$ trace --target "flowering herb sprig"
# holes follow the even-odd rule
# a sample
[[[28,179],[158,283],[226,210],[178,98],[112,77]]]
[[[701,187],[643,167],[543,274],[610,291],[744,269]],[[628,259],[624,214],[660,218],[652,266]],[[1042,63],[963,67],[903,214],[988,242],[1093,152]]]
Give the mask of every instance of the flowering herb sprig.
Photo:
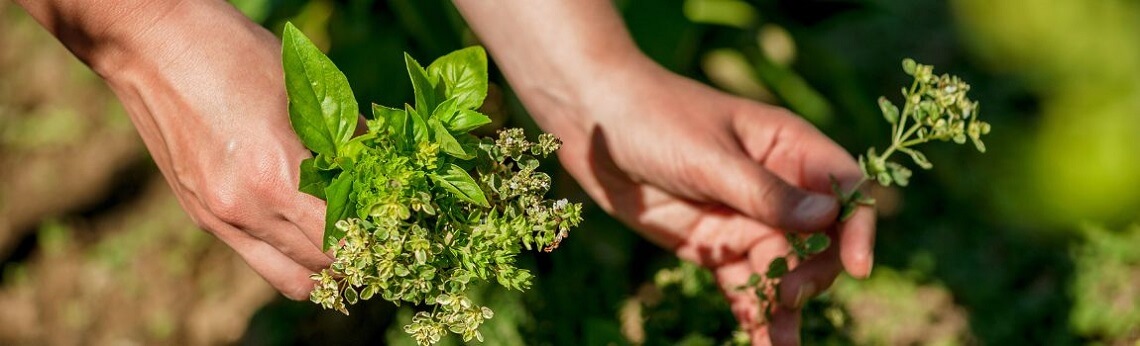
[[[465,341],[483,338],[477,328],[494,314],[491,309],[478,305],[466,294],[469,286],[480,281],[493,281],[510,289],[525,290],[530,284],[533,275],[515,265],[515,257],[524,249],[551,252],[581,220],[581,204],[543,198],[550,188],[551,178],[538,170],[539,159],[556,151],[561,143],[551,134],[542,134],[532,143],[520,129],[499,130],[497,138],[477,138],[468,132],[492,121],[478,111],[487,93],[487,59],[482,47],[469,47],[441,57],[425,68],[405,53],[405,60],[415,95],[414,104],[398,109],[373,104],[366,134],[354,137],[358,108],[345,76],[296,27],[287,23],[283,37],[283,55],[291,124],[303,143],[316,155],[301,163],[300,190],[328,201],[323,247],[332,250],[335,259],[331,267],[311,276],[316,285],[309,299],[324,307],[348,314],[346,306],[377,296],[397,304],[408,303],[423,307],[404,328],[420,344],[434,344],[449,332],[459,334]]]
[[[985,152],[986,148],[980,136],[990,133],[990,124],[978,119],[979,103],[966,96],[971,87],[958,77],[946,74],[935,75],[932,66],[919,64],[910,58],[902,61],[903,71],[914,79],[909,89],[901,89],[904,102],[901,110],[885,97],[880,97],[878,103],[884,119],[892,125],[891,144],[880,155],[874,147],[869,148],[865,155],[860,155],[858,160],[863,176],[850,190],[844,191],[837,181],[832,177],[832,188],[841,205],[839,221],[846,221],[860,205],[873,206],[875,201],[860,191],[867,182],[873,181],[885,187],[893,185],[908,186],[912,172],[902,164],[887,160],[895,153],[907,154],[915,164],[924,169],[931,169],[933,165],[922,152],[916,149],[918,145],[933,141],[952,141],[960,145],[970,140],[979,152]],[[753,274],[745,285],[738,288],[753,291],[759,299],[766,320],[772,314],[778,280],[789,271],[789,260],[801,261],[828,248],[831,240],[825,235],[817,233],[806,236],[789,233],[787,237],[791,248],[788,254],[773,260],[763,275]]]

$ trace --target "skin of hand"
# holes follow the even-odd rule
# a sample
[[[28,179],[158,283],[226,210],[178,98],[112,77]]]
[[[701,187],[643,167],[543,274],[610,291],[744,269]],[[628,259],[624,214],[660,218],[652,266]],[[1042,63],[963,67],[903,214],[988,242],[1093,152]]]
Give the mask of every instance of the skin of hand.
[[[233,248],[254,270],[290,299],[306,299],[313,286],[309,275],[331,264],[331,258],[320,250],[325,202],[297,191],[300,161],[310,156],[289,125],[279,40],[223,1],[83,1],[17,0],[27,11],[106,81],[122,102],[152,156],[183,207],[196,223]]]
[[[835,197],[830,195],[830,175],[851,187],[862,175],[857,165],[847,152],[800,118],[784,110],[734,97],[671,73],[639,53],[609,1],[457,0],[456,4],[496,60],[529,111],[544,129],[557,135],[565,142],[558,156],[565,167],[600,206],[658,244],[713,270],[737,317],[758,344],[799,344],[799,309],[806,299],[827,289],[843,268],[854,277],[866,277],[871,271],[874,218],[872,210],[863,207],[844,223],[835,223],[839,207]],[[778,288],[781,298],[770,322],[762,325],[756,296],[736,290],[753,273],[764,273],[770,260],[789,252],[784,232],[825,231],[837,242],[829,250],[802,263],[795,263]]]

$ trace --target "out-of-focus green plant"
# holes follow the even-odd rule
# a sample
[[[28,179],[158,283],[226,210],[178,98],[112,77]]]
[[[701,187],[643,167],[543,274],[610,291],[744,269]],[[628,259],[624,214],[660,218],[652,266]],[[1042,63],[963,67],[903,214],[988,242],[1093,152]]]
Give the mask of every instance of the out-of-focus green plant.
[[[476,305],[467,294],[468,286],[488,279],[510,289],[523,290],[529,287],[533,275],[515,265],[515,258],[523,248],[552,251],[580,220],[580,204],[543,199],[552,179],[539,171],[537,157],[545,157],[559,148],[560,142],[550,134],[539,135],[537,142],[527,141],[521,129],[501,130],[497,139],[477,138],[467,132],[491,122],[489,118],[477,111],[487,94],[487,60],[482,47],[471,47],[443,56],[425,68],[405,53],[406,66],[414,88],[415,104],[396,109],[375,105],[367,133],[353,138],[358,115],[357,105],[344,74],[297,29],[289,23],[284,31],[283,58],[291,124],[302,141],[316,156],[301,162],[300,190],[328,201],[324,246],[333,249],[335,259],[330,268],[313,275],[316,285],[310,299],[316,304],[348,314],[346,305],[377,296],[397,304],[404,302],[431,307],[414,315],[404,329],[420,344],[434,344],[449,332],[461,335],[464,340],[484,340],[478,328],[494,314],[488,307]]]
[[[850,190],[846,191],[833,178],[832,187],[842,207],[839,217],[841,221],[848,219],[860,205],[874,205],[874,200],[862,194],[861,189],[865,183],[873,181],[885,187],[892,185],[907,186],[912,173],[907,167],[888,160],[894,153],[905,153],[922,169],[930,169],[934,166],[916,146],[933,141],[952,141],[961,145],[971,140],[978,151],[984,152],[986,148],[980,136],[990,133],[990,125],[978,119],[978,103],[967,96],[970,86],[958,77],[945,74],[935,75],[932,66],[920,64],[911,59],[906,59],[901,63],[905,73],[913,77],[913,82],[909,89],[902,89],[904,104],[901,110],[885,97],[880,97],[878,101],[884,119],[892,125],[891,144],[880,155],[873,146],[857,159],[864,175]],[[817,233],[804,237],[789,232],[787,236],[791,249],[788,254],[773,260],[764,274],[753,274],[745,285],[738,289],[753,291],[759,299],[766,318],[770,316],[774,306],[774,294],[780,278],[789,271],[789,258],[794,256],[801,260],[824,251],[830,244],[830,239],[825,235]]]
[[[1088,225],[1081,227],[1086,241],[1073,249],[1072,256],[1076,265],[1076,276],[1070,285],[1070,290],[1075,302],[1070,317],[1071,326],[1079,334],[1113,344],[1135,339],[1140,331],[1140,249],[1136,248],[1140,241],[1140,225],[1134,225],[1121,232],[1112,232],[1100,227]]]

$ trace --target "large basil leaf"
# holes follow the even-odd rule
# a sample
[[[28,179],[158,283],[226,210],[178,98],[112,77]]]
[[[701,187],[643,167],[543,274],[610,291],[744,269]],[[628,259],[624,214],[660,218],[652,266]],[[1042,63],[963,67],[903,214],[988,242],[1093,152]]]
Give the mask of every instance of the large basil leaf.
[[[459,109],[466,109],[471,110],[479,108],[482,104],[487,94],[488,75],[486,54],[483,48],[478,46],[472,46],[451,53],[441,57],[430,64],[427,70],[431,76],[438,76],[445,85],[444,95],[446,99],[457,98]]]
[[[283,37],[282,61],[284,68],[290,122],[304,145],[316,153],[328,156],[336,156],[339,148],[351,138],[357,124],[358,106],[346,78],[336,67],[307,37],[291,24],[287,22]]]

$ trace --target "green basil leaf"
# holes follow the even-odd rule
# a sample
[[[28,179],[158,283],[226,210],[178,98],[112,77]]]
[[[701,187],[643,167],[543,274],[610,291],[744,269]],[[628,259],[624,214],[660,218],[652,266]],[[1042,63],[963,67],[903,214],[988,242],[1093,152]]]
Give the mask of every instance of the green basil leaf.
[[[338,166],[344,170],[351,171],[354,169],[355,164],[359,159],[360,154],[368,147],[364,142],[375,138],[375,134],[365,134],[354,138],[353,138],[342,146],[340,156],[337,157],[336,161]]]
[[[408,115],[409,122],[408,123],[409,128],[407,134],[408,137],[414,140],[413,144],[428,141],[430,130],[424,119],[418,111],[406,105],[406,111]]]
[[[299,189],[300,191],[325,200],[325,189],[329,184],[337,175],[337,171],[321,169],[318,165],[316,156],[302,161],[300,167],[300,178]]]
[[[284,69],[290,119],[291,124],[305,146],[316,153],[335,157],[339,148],[351,138],[357,124],[358,106],[345,76],[302,32],[288,22],[283,35],[282,61]]]
[[[450,131],[457,133],[466,133],[481,126],[492,123],[491,119],[487,116],[477,111],[462,109],[455,113],[449,118],[441,120]]]
[[[460,159],[467,160],[474,158],[474,152],[468,152],[449,132],[437,118],[431,118],[426,121],[432,131],[432,135],[434,138],[434,142],[440,144],[440,150],[452,156]]]
[[[354,212],[356,202],[351,192],[354,180],[353,174],[347,172],[343,172],[328,185],[325,191],[327,199],[327,207],[325,221],[325,228],[323,244],[323,250],[327,250],[345,236],[345,233],[334,226],[337,221],[355,217]]]
[[[373,121],[374,125],[380,127],[384,127],[390,135],[396,136],[395,139],[402,140],[403,128],[406,118],[406,111],[372,103]],[[379,127],[373,130],[381,130]]]
[[[458,198],[482,207],[490,207],[485,195],[476,182],[466,171],[454,164],[450,164],[441,174],[429,174],[429,177],[439,186],[450,192]]]
[[[413,88],[415,99],[415,107],[417,111],[429,115],[442,100],[437,97],[435,88],[438,81],[438,77],[433,78],[421,65],[412,58],[409,54],[405,53],[405,62]]]
[[[472,46],[451,53],[441,57],[430,64],[427,70],[433,76],[438,76],[446,86],[444,96],[449,99],[454,98],[458,99],[458,108],[463,109],[474,110],[481,106],[487,94],[488,75],[486,54],[483,48],[479,46]]]
[[[458,110],[456,105],[458,100],[454,98],[451,98],[439,104],[433,112],[428,118],[434,118],[438,119],[442,122],[446,122],[447,119],[451,119],[455,118],[455,114]]]

